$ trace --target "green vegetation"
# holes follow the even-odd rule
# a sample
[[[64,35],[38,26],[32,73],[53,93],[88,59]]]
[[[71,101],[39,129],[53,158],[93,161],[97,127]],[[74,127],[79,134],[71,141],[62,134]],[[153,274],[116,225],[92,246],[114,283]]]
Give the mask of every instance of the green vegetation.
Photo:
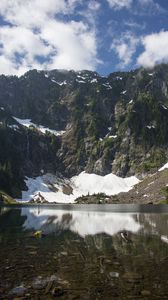
[[[168,186],[166,186],[161,189],[161,193],[164,194],[165,198],[165,200],[161,203],[166,204],[168,204]]]
[[[153,149],[149,158],[144,160],[140,165],[138,168],[138,171],[141,172],[148,172],[153,170],[151,169],[155,169],[156,170],[162,165],[166,162],[166,157],[165,153],[163,149]]]
[[[91,72],[81,72],[82,76],[86,76],[83,83],[78,82],[81,75],[73,71],[61,72],[54,70],[48,73],[32,70],[19,78],[13,77],[0,76],[0,189],[14,197],[18,197],[25,186],[24,182],[25,176],[31,177],[40,175],[41,171],[54,173],[59,172],[67,176],[72,176],[84,170],[88,172],[96,172],[103,175],[112,172],[124,177],[137,172],[142,173],[154,172],[168,160],[168,95],[167,91],[168,65],[159,65],[152,70],[153,76],[148,75],[150,71],[142,68],[129,72],[121,72],[110,74],[107,79],[100,76],[95,80],[95,74]],[[34,124],[42,124],[44,127],[66,129],[66,134],[57,138],[49,132],[42,134],[33,125],[28,129],[18,124],[12,115],[22,118],[30,118]],[[107,136],[116,135],[116,139]],[[65,81],[67,84],[57,84]],[[107,89],[110,84],[112,89]]]
[[[2,191],[0,191],[0,204],[6,204],[4,205],[9,204],[17,204],[17,202],[11,197],[7,194]]]

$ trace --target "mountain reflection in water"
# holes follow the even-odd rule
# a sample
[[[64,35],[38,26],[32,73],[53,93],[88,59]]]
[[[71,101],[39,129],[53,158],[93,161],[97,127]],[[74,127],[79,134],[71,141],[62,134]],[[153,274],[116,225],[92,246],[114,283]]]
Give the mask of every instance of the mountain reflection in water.
[[[105,233],[108,235],[112,236],[123,230],[130,231],[135,233],[139,230],[141,226],[138,222],[138,215],[134,214],[122,213],[112,213],[84,211],[72,211],[56,210],[36,208],[23,208],[21,214],[23,216],[27,216],[23,226],[26,229],[42,230],[46,234],[60,230],[69,230],[76,233],[81,236],[84,237],[88,235],[95,235],[101,233]]]
[[[20,297],[24,300],[29,299],[59,299],[67,300],[80,299],[84,300],[139,299],[168,299],[168,213],[124,213],[114,212],[106,211],[92,211],[89,206],[84,209],[51,209],[51,207],[35,207],[31,206],[19,208],[0,208],[0,255],[1,259],[0,270],[0,299],[16,299]],[[42,236],[35,236],[35,232],[43,232]]]

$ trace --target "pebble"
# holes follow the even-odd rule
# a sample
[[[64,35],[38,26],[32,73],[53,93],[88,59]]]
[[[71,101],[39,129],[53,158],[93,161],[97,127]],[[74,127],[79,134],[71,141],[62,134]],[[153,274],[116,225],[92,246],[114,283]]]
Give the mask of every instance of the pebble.
[[[141,290],[141,295],[144,296],[150,296],[151,294],[151,292],[147,290],[143,290],[142,292]]]
[[[13,295],[22,296],[24,295],[27,289],[22,285],[20,286],[18,286],[12,289],[9,293],[9,295]]]
[[[110,274],[109,275],[113,278],[118,278],[119,277],[119,273],[117,272],[110,272]]]

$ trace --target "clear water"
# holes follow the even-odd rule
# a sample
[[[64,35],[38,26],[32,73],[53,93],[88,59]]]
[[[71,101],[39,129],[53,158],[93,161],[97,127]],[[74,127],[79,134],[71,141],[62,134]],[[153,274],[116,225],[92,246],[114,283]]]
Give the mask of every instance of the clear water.
[[[167,206],[155,207],[115,206],[62,206],[54,207],[50,206],[40,207],[35,206],[18,208],[6,207],[0,207],[0,299],[75,299],[147,299],[168,299],[168,217]]]

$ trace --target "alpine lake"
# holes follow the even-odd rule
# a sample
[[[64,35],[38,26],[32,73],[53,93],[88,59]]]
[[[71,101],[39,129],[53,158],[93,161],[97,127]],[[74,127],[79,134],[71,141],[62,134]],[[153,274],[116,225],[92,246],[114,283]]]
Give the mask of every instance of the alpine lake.
[[[50,205],[42,206],[30,205],[24,206],[0,206],[0,299],[19,299],[48,300],[52,299],[73,300],[81,299],[85,300],[138,299],[168,299],[168,205],[148,205],[144,206],[128,205]]]

